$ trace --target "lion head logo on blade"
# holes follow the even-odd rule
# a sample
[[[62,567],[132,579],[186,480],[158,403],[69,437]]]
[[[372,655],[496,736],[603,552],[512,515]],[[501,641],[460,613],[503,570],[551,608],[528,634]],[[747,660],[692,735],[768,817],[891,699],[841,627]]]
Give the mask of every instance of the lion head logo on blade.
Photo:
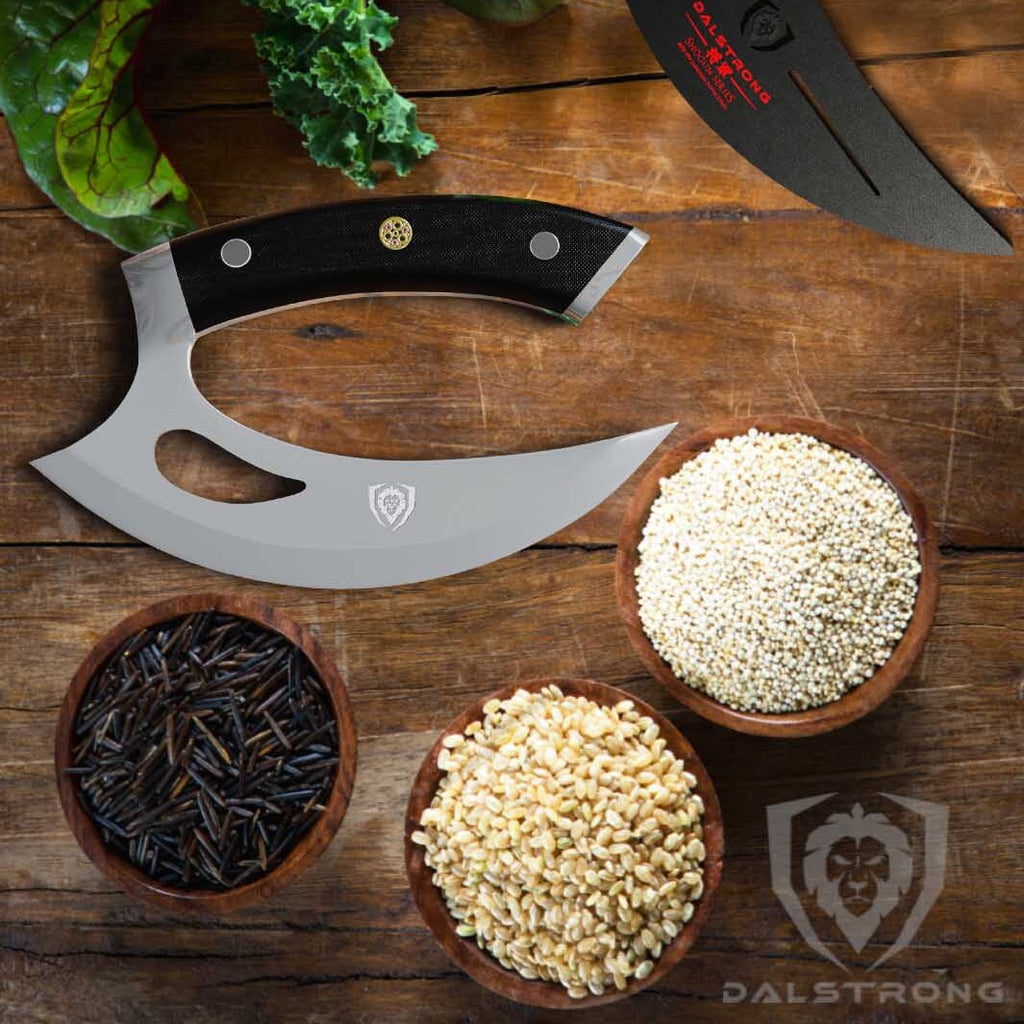
[[[415,505],[416,488],[410,485],[386,483],[369,486],[369,503],[372,514],[380,525],[394,532],[406,523],[414,511]]]
[[[892,911],[909,889],[913,878],[913,860],[909,841],[904,832],[879,813],[866,814],[857,802],[850,812],[833,814],[808,836],[803,864],[804,883],[809,893],[815,896],[820,909],[833,919],[854,950],[859,953],[868,943],[884,917]]]

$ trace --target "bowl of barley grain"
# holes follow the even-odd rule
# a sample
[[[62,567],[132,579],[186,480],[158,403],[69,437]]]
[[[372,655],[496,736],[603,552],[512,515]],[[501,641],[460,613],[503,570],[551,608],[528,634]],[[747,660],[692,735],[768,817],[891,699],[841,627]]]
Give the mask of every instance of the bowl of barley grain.
[[[786,416],[764,416],[724,422],[701,431],[667,453],[643,479],[626,512],[617,548],[616,579],[620,612],[632,644],[653,676],[683,703],[706,718],[742,732],[771,736],[806,736],[829,731],[859,719],[884,701],[907,675],[921,651],[935,614],[938,584],[938,543],[924,503],[893,460],[857,435],[829,423]]]
[[[522,1003],[552,1009],[587,1007],[616,1001],[655,984],[687,954],[709,915],[721,877],[724,846],[721,812],[710,778],[690,744],[664,716],[626,692],[593,680],[552,678],[510,685],[473,705],[446,728],[427,755],[413,785],[407,810],[405,852],[411,890],[428,928],[453,962],[490,991]]]

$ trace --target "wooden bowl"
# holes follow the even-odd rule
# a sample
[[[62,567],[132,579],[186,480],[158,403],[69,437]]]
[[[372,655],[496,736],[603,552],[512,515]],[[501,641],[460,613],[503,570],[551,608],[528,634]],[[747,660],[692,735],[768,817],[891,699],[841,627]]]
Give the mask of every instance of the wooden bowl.
[[[96,644],[79,667],[65,695],[58,720],[55,741],[55,770],[60,800],[67,822],[84,852],[113,883],[146,904],[176,913],[221,914],[262,901],[310,866],[328,846],[346,813],[352,791],[356,768],[356,729],[345,685],[336,668],[309,630],[269,607],[255,601],[209,593],[181,596],[155,604],[124,619]],[[63,770],[69,766],[73,744],[73,725],[77,709],[90,681],[106,661],[132,635],[145,628],[189,613],[212,609],[247,619],[282,635],[305,653],[330,697],[338,727],[339,763],[334,786],[320,815],[278,867],[252,881],[228,890],[179,890],[156,881],[104,843],[100,833],[80,802],[77,780]]]
[[[827,422],[780,415],[767,415],[721,422],[696,433],[664,455],[641,482],[625,514],[617,549],[616,582],[619,609],[630,639],[651,674],[682,703],[709,720],[744,733],[776,737],[801,737],[831,731],[859,719],[884,701],[908,673],[920,653],[935,616],[938,587],[938,548],[936,535],[923,502],[893,460],[858,435]],[[639,562],[638,546],[653,503],[660,494],[660,480],[676,473],[684,463],[711,447],[716,440],[746,434],[752,427],[764,433],[800,433],[810,435],[861,458],[894,488],[915,526],[922,569],[917,597],[910,624],[887,662],[873,676],[835,701],[816,708],[790,713],[760,713],[735,710],[679,680],[648,638],[640,621],[635,571]]]
[[[406,814],[405,841],[406,866],[412,894],[430,931],[452,961],[483,986],[501,996],[528,1005],[550,1009],[579,1009],[615,1002],[656,983],[686,955],[709,916],[721,878],[724,849],[723,824],[719,802],[708,773],[692,747],[669,720],[635,696],[609,685],[586,679],[546,678],[511,684],[475,702],[442,732],[425,758],[412,787]],[[696,790],[704,802],[704,892],[696,904],[694,916],[664,950],[650,975],[641,981],[631,980],[624,991],[613,990],[602,995],[573,1000],[560,984],[539,980],[529,980],[504,967],[473,940],[456,936],[456,924],[424,863],[424,848],[411,841],[412,832],[418,829],[422,812],[431,803],[442,774],[436,762],[446,736],[463,732],[470,723],[483,718],[483,706],[492,699],[505,700],[521,688],[533,692],[554,683],[567,695],[581,695],[601,705],[612,706],[625,699],[631,700],[642,714],[649,715],[659,726],[668,748],[685,762],[686,769],[698,779]]]

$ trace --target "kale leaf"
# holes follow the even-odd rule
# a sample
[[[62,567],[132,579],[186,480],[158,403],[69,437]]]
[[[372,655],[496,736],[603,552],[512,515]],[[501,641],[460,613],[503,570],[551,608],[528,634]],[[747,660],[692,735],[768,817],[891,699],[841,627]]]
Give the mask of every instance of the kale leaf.
[[[373,187],[378,179],[373,169],[374,162],[390,163],[399,176],[409,173],[417,159],[437,149],[436,140],[418,127],[415,105],[397,93],[374,56],[373,47],[383,50],[392,44],[391,28],[398,21],[368,0],[244,0],[264,12],[265,26],[256,36],[257,51],[267,75],[275,110],[302,133],[305,145],[317,165],[338,168],[364,189]]]

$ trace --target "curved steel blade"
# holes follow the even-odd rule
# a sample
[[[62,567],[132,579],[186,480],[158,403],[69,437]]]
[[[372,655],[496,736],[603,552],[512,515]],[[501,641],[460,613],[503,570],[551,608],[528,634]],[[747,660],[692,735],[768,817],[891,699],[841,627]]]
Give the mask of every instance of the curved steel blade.
[[[267,441],[278,450],[269,461],[307,483],[300,494],[254,504],[227,504],[203,498],[177,488],[162,475],[154,462],[152,439],[135,419],[116,430],[113,418],[77,444],[32,463],[45,475],[83,505],[131,535],[173,555],[224,572],[273,583],[341,589],[403,584],[459,572],[501,558],[552,534],[588,511],[624,482],[668,434],[675,424],[578,446],[535,453],[453,460],[381,461],[314,452],[256,434],[262,449]]]
[[[628,0],[634,18],[669,78],[704,121],[745,157],[779,183],[818,206],[887,235],[926,246],[973,253],[1009,254],[1013,246],[950,184],[908,136],[864,78],[815,0]]]
[[[81,504],[133,536],[180,558],[228,573],[273,583],[342,589],[410,583],[458,572],[498,559],[544,538],[583,515],[623,483],[676,424],[577,446],[535,453],[453,460],[389,461],[339,456],[290,444],[246,427],[217,410],[201,395],[191,375],[190,352],[196,338],[166,244],[123,263],[134,303],[139,332],[139,366],[131,388],[118,409],[93,432],[70,447],[35,461],[33,465]],[[173,430],[191,430],[261,470],[305,484],[301,493],[252,504],[223,503],[197,496],[172,484],[157,467],[154,447],[161,436]]]

